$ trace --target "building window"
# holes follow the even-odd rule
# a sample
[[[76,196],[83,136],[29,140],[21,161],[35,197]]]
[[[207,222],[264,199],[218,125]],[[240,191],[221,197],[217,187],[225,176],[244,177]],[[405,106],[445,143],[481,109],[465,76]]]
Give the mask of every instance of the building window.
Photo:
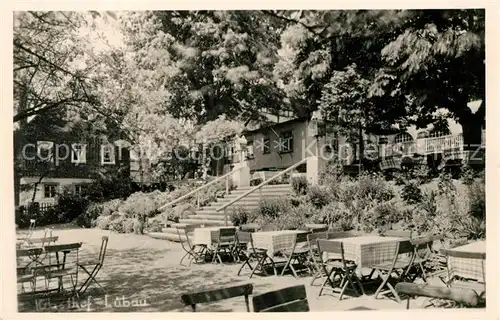
[[[270,139],[267,137],[263,139],[263,154],[269,154],[270,152]]]
[[[44,198],[53,198],[56,196],[56,192],[57,186],[56,184],[44,184]]]
[[[115,146],[111,145],[107,144],[109,145],[101,145],[101,164],[115,164],[114,147]]]
[[[247,144],[247,158],[249,159],[253,159],[254,157],[254,150],[253,141],[248,141]]]
[[[53,151],[54,143],[50,141],[37,141],[37,155],[40,160],[45,161],[52,161],[53,157]]]
[[[85,189],[85,185],[79,184],[74,186],[75,194],[78,195],[82,195]]]
[[[74,163],[86,163],[86,144],[72,144],[72,155],[71,162]]]
[[[400,143],[411,142],[413,141],[413,137],[410,134],[406,133],[400,133],[402,134],[398,134],[394,139],[394,143]]]
[[[280,138],[279,149],[280,153],[286,153],[293,152],[293,135],[292,131],[283,132]]]

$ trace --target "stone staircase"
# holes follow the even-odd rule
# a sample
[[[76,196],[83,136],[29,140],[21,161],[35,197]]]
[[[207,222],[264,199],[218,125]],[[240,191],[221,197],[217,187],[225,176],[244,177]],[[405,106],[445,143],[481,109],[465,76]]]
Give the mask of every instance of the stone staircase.
[[[217,212],[216,209],[232,201],[254,187],[242,187],[234,190],[223,198],[220,198],[216,201],[198,209],[194,215],[190,215],[185,219],[180,219],[179,223],[162,229],[162,232],[153,232],[148,234],[154,238],[179,242],[179,238],[177,232],[177,226],[193,225],[194,224],[207,227],[210,226],[224,226],[225,222],[224,211]],[[267,185],[240,200],[227,208],[228,216],[228,225],[232,225],[230,218],[230,214],[235,208],[240,207],[250,211],[257,208],[261,198],[267,198],[282,197],[290,194],[292,190],[290,184],[281,184],[279,185]]]

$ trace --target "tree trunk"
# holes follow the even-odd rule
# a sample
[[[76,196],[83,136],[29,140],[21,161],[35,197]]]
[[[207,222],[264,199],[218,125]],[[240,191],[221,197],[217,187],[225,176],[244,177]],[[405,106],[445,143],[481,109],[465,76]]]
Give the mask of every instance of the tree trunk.
[[[459,119],[459,123],[461,124],[463,132],[464,147],[464,151],[476,151],[481,146],[482,136],[482,126],[485,120],[480,115],[474,114],[470,114],[468,117]]]
[[[41,174],[39,180],[36,182],[35,183],[33,189],[33,193],[31,203],[34,203],[36,198],[37,190],[39,184],[40,184],[44,177],[44,174]]]

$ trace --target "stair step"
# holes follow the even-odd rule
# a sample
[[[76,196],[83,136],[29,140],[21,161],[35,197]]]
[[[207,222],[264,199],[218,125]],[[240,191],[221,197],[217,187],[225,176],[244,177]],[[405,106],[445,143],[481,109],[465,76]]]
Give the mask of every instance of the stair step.
[[[220,221],[224,222],[225,216],[222,214],[209,214],[201,215],[198,214],[194,215],[189,215],[188,218],[190,219],[194,219],[211,220]],[[229,217],[228,218],[229,220]]]
[[[224,225],[224,221],[197,219],[181,219],[180,221],[181,223],[194,224],[204,225],[205,227],[210,226],[222,226]],[[228,220],[228,225],[232,225],[233,224],[229,221]]]

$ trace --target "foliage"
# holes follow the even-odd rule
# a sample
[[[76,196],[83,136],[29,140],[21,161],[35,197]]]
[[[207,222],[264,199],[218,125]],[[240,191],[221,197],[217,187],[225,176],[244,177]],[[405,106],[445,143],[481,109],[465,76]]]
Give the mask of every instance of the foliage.
[[[332,196],[331,198],[330,190],[324,186],[314,185],[315,186],[310,186],[307,190],[306,197],[308,202],[315,206],[316,208],[320,209],[332,201]]]
[[[301,176],[292,177],[291,179],[291,183],[293,191],[298,195],[303,195],[307,193],[308,187],[308,182],[307,177],[301,175]]]
[[[470,203],[469,209],[470,211],[470,215],[475,218],[481,221],[485,221],[486,217],[486,212],[485,195],[486,197],[485,188],[485,180],[480,178],[474,180],[471,184],[467,186],[467,193]]]
[[[103,215],[104,207],[104,205],[99,203],[89,203],[84,212],[76,217],[75,221],[77,225],[87,228],[93,227],[95,226],[94,222],[99,216]]]
[[[248,223],[251,218],[251,213],[247,210],[244,208],[239,206],[235,206],[237,207],[234,207],[230,214],[230,220],[234,226],[238,226],[243,225]]]
[[[275,219],[281,214],[289,212],[291,208],[291,204],[287,198],[264,198],[259,202],[259,206],[256,210],[256,216],[260,217],[269,218]]]
[[[414,180],[410,180],[405,184],[401,190],[401,198],[409,204],[416,204],[421,202],[423,197],[421,189],[419,188],[419,184],[415,181]]]
[[[319,176],[319,185],[326,185],[333,186],[337,184],[343,177],[343,165],[339,161],[337,157],[328,160],[324,167],[320,169]]]

